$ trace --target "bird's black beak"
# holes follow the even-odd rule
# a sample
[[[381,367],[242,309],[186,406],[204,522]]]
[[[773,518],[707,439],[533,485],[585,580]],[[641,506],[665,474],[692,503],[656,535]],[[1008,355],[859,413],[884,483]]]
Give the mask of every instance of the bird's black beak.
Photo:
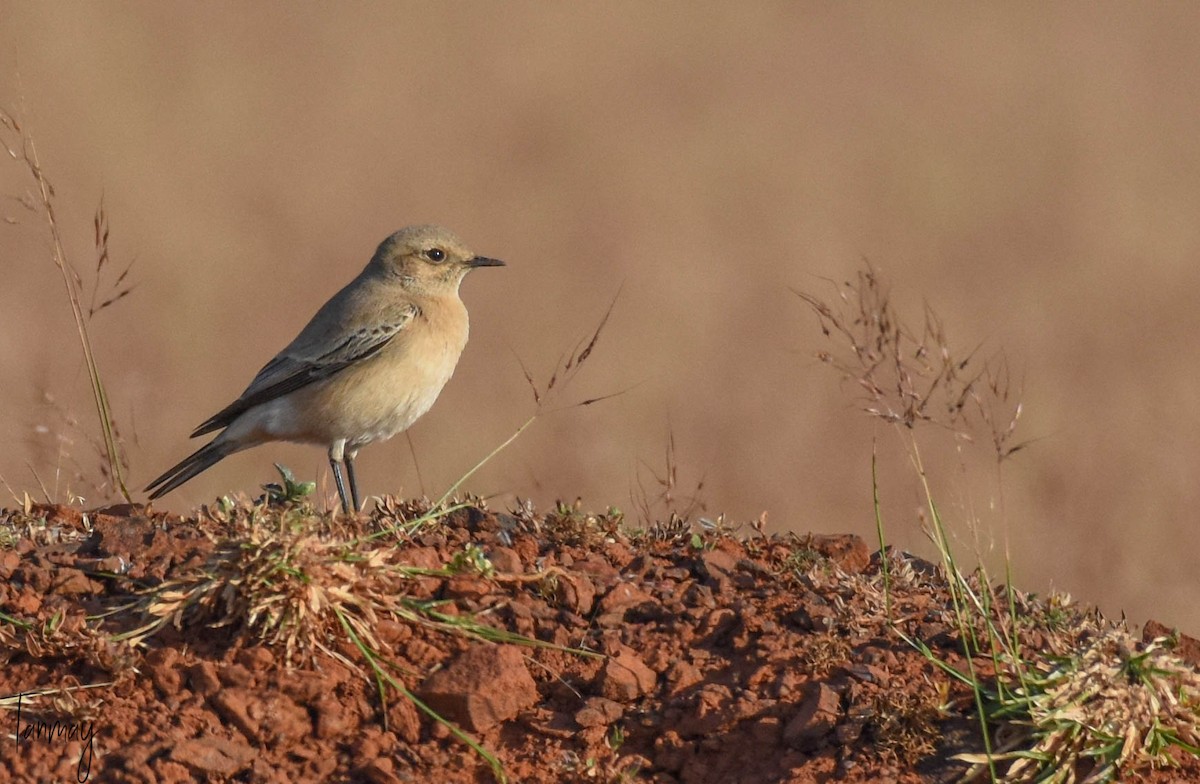
[[[484,267],[506,266],[505,262],[501,260],[487,257],[477,256],[467,261],[467,266],[471,268]]]

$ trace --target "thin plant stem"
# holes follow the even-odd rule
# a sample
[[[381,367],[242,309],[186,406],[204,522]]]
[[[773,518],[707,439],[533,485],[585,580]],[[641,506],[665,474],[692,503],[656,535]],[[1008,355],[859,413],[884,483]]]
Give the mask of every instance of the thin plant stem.
[[[27,163],[33,176],[36,180],[52,238],[54,261],[61,274],[82,348],[103,438],[109,471],[116,487],[127,502],[132,502],[132,497],[126,485],[117,442],[113,428],[111,410],[94,351],[84,315],[77,284],[70,271],[54,210],[51,187],[43,174],[34,139],[26,134],[29,152]]]

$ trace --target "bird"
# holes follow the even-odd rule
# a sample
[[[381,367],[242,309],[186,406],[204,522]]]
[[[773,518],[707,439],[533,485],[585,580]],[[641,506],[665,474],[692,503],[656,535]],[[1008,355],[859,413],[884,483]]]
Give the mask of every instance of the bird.
[[[238,398],[196,427],[192,438],[220,431],[216,437],[152,481],[146,488],[151,501],[165,495],[232,454],[273,440],[325,445],[344,514],[361,510],[354,464],[360,448],[403,432],[430,409],[455,369],[468,338],[469,317],[458,291],[463,278],[475,268],[505,266],[504,261],[474,254],[454,233],[436,225],[419,225],[402,228],[383,240],[361,273],[325,303],[291,343],[265,364]]]

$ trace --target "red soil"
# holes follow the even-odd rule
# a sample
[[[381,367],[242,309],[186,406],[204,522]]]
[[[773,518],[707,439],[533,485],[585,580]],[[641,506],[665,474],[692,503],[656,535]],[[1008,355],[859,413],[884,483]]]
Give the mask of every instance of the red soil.
[[[450,619],[472,616],[490,627],[593,653],[479,641],[460,633],[381,616],[372,624],[379,650],[404,686],[495,754],[510,780],[533,783],[575,781],[684,783],[949,782],[967,770],[952,755],[982,750],[970,694],[888,629],[877,558],[854,536],[741,537],[666,524],[634,537],[611,520],[564,511],[551,516],[497,514],[469,507],[384,553],[398,562],[429,570],[381,587],[415,601],[440,600],[437,610]],[[476,753],[396,690],[381,694],[362,653],[336,623],[314,624],[292,651],[242,620],[214,628],[217,614],[187,611],[136,646],[111,640],[141,617],[128,607],[165,580],[212,572],[236,526],[216,513],[185,520],[134,506],[87,512],[60,506],[0,513],[18,537],[0,552],[0,612],[31,627],[0,623],[0,696],[94,684],[97,688],[22,699],[20,725],[59,720],[91,738],[15,739],[17,706],[9,704],[0,758],[7,782],[90,780],[120,782],[246,781],[488,782],[495,773]],[[894,580],[891,613],[944,660],[961,667],[960,646],[938,569],[915,561],[909,578]],[[349,523],[318,522],[341,533],[373,531],[395,519],[379,512]],[[1200,780],[1200,767],[1190,758],[1183,770],[1147,772],[1147,781]],[[464,567],[463,553],[485,553],[495,572]],[[457,573],[441,571],[459,557]],[[311,578],[332,581],[335,570]]]

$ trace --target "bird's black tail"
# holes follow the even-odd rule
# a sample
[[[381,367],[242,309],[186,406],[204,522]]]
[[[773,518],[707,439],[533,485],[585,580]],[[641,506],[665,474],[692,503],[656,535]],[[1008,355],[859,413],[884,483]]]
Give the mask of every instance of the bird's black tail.
[[[215,440],[202,447],[168,470],[148,485],[146,490],[151,492],[149,498],[154,500],[173,490],[209,468],[236,450],[227,444],[219,444]]]

